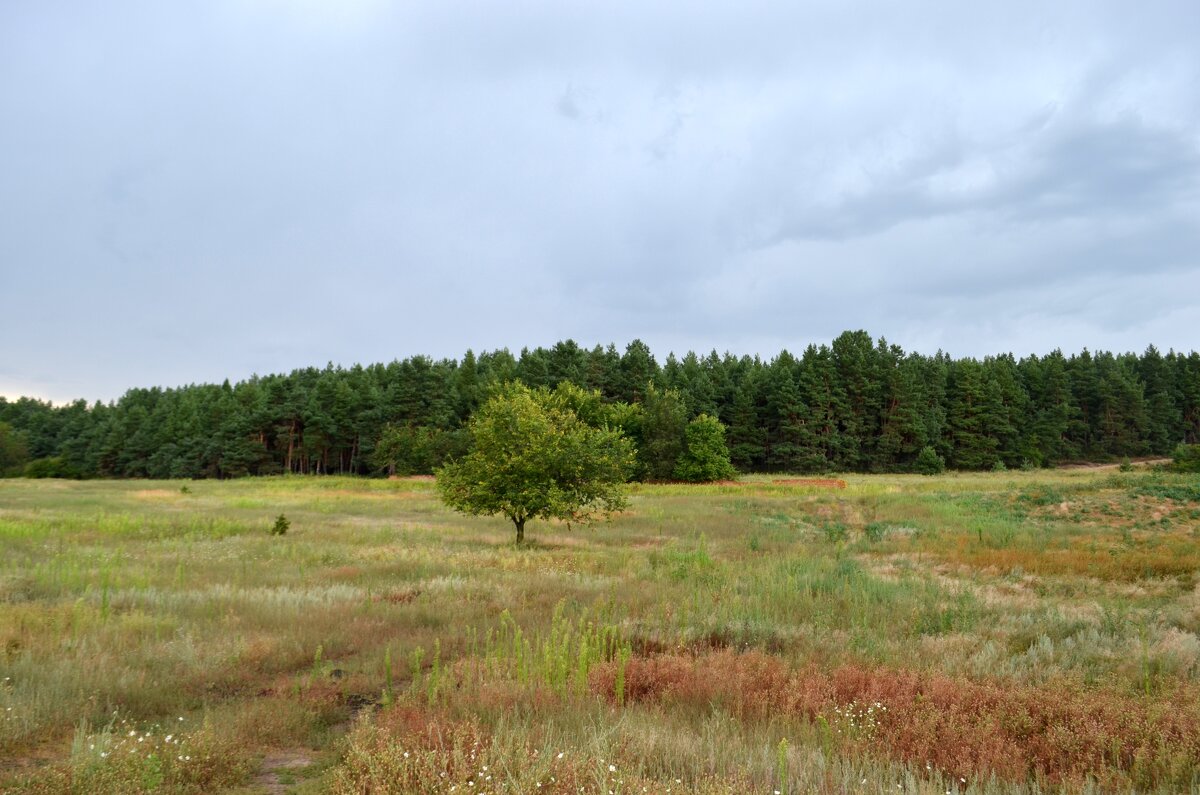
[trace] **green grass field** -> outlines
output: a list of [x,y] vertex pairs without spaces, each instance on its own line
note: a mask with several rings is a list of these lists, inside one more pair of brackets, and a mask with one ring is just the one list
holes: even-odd
[[[731,486],[635,486],[628,513],[590,529],[531,522],[525,547],[515,547],[508,522],[465,518],[444,510],[428,480],[256,479],[233,481],[0,481],[0,792],[212,792],[676,793],[1200,791],[1200,482],[1197,477],[1107,469],[941,476],[847,476],[844,490],[750,478]],[[281,512],[292,522],[285,536],[269,532]]]

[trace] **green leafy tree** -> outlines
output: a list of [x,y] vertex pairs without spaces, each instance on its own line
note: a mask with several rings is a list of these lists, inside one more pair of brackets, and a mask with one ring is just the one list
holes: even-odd
[[673,473],[677,479],[693,482],[708,482],[731,479],[737,475],[731,463],[729,451],[725,443],[725,427],[718,419],[706,414],[702,414],[692,419],[685,429],[686,443],[685,449]]
[[505,515],[515,526],[517,543],[523,542],[525,523],[530,519],[556,519],[586,524],[625,507],[624,485],[634,464],[634,446],[618,429],[590,427],[548,389],[533,390],[517,383],[502,388],[480,408],[467,425],[472,447],[467,455],[438,469],[437,486],[444,502],[451,508],[472,515]]

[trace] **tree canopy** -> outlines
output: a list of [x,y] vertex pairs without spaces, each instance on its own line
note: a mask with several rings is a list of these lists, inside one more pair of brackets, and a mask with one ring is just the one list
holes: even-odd
[[516,380],[532,388],[581,389],[579,416],[586,423],[621,428],[639,449],[639,476],[670,479],[684,452],[683,426],[703,413],[726,425],[726,443],[733,465],[747,472],[913,471],[925,446],[955,468],[1042,466],[1070,460],[1114,461],[1126,456],[1168,456],[1178,443],[1200,444],[1200,353],[1148,349],[1141,354],[1095,351],[955,359],[944,353],[915,354],[856,330],[796,355],[782,350],[772,359],[713,352],[656,360],[642,342],[585,349],[569,340],[546,348],[469,352],[458,360],[417,356],[384,364],[312,367],[230,383],[132,389],[112,403],[54,405],[30,398],[0,399],[0,420],[21,445],[4,453],[11,473],[85,477],[220,478],[244,475],[426,473],[462,450],[462,435],[469,417],[498,384]]
[[556,519],[586,524],[626,507],[624,485],[633,469],[635,452],[632,444],[619,429],[588,425],[570,405],[578,393],[533,389],[513,382],[499,389],[472,417],[467,427],[471,450],[466,455],[441,467],[437,472],[437,487],[446,505],[472,515],[505,515],[515,526],[517,543],[523,542],[525,523],[531,519]]

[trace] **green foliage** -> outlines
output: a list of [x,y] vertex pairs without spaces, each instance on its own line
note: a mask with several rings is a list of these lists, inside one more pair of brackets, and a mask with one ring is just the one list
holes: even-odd
[[606,401],[598,390],[586,389],[568,381],[561,381],[552,392],[554,404],[571,411],[583,422],[590,427],[620,429],[633,439],[642,426],[643,412],[641,405],[633,404],[617,401]]
[[914,468],[916,472],[926,475],[935,475],[944,472],[945,468],[945,461],[932,446],[925,446],[919,453],[914,463]]
[[472,446],[470,452],[459,460],[447,464],[437,471],[437,487],[445,503],[456,510],[473,515],[504,515],[514,523],[518,542],[523,540],[525,522],[530,519],[557,519],[585,524],[625,508],[624,486],[634,463],[633,445],[619,430],[590,427],[548,389],[532,389],[513,382],[497,393],[472,418],[468,428]]
[[642,478],[654,481],[663,481],[673,478],[678,461],[686,445],[687,410],[677,391],[656,389],[653,384],[647,384],[642,405],[640,434],[636,438],[639,467]]
[[989,388],[988,371],[983,364],[971,358],[957,363],[951,371],[950,391],[951,397],[947,412],[953,451],[951,462],[955,468],[970,470],[989,470],[998,459],[999,438],[988,430],[1002,423],[1002,408],[997,401],[997,395]]
[[270,531],[272,535],[279,536],[285,535],[290,527],[291,524],[289,519],[282,513],[277,516],[273,525]]
[[[483,765],[489,792],[691,792],[820,791],[834,788],[891,791],[1027,792],[1043,775],[1094,776],[1096,791],[1186,792],[1197,775],[1196,616],[1194,588],[1200,503],[1141,498],[1132,489],[1194,487],[1196,475],[1134,474],[1078,469],[1008,477],[1029,497],[1021,500],[992,475],[854,477],[836,492],[753,479],[739,489],[639,486],[634,510],[600,531],[543,548],[495,547],[488,526],[441,509],[433,483],[288,477],[205,484],[185,498],[179,480],[135,483],[2,481],[0,592],[0,757],[18,762],[0,773],[0,792],[216,792],[253,790],[255,772],[277,770],[281,785],[308,793],[330,789],[327,767],[355,758],[358,790],[403,792],[441,790],[481,791]],[[1056,767],[1000,767],[1012,752],[1033,760],[1093,718],[1126,734],[1109,734]],[[80,731],[78,759],[65,759],[72,725],[104,725],[116,704],[137,723],[119,732]],[[461,765],[440,779],[441,767],[424,764],[467,724],[479,731],[461,742]],[[303,533],[272,539],[268,506],[302,515]],[[308,767],[282,768],[260,761],[277,749],[306,749]],[[357,755],[342,740],[348,719],[356,736],[374,726],[381,742]],[[202,709],[221,745],[197,754]],[[840,521],[850,538],[828,544],[821,530]],[[962,758],[970,768],[942,783],[938,771]],[[886,703],[887,718],[873,728],[868,704]],[[746,771],[737,781],[703,778],[711,770]],[[140,742],[148,721],[165,719],[167,729]],[[924,737],[917,755],[896,751],[908,737]],[[385,755],[412,776],[385,778]],[[182,752],[166,733],[188,726]],[[1004,748],[1005,756],[973,756],[979,748]],[[1025,694],[1006,708],[997,707],[1010,691]]]
[[1149,482],[1132,490],[1135,494],[1154,497],[1182,502],[1200,502],[1200,483],[1196,484],[1165,483],[1159,482]]
[[1059,504],[1066,499],[1062,491],[1052,485],[1036,485],[1022,490],[1017,496],[1018,502],[1027,505],[1040,507]]
[[886,523],[880,522],[871,522],[864,527],[864,536],[870,541],[874,543],[878,543],[886,537],[889,527]]
[[56,456],[34,460],[25,465],[23,473],[25,477],[38,479],[45,478],[79,478],[81,474],[61,456]]
[[1181,444],[1175,447],[1173,454],[1173,460],[1170,468],[1178,472],[1200,472],[1200,444]]
[[845,524],[841,522],[830,522],[822,525],[821,530],[826,541],[830,543],[836,543],[848,540],[849,531]]
[[692,482],[707,482],[732,479],[737,475],[730,461],[730,454],[725,442],[725,427],[718,419],[706,414],[702,414],[690,421],[685,430],[686,443],[684,451],[675,468],[674,475],[677,479]]
[[386,426],[375,445],[371,460],[376,469],[391,475],[431,474],[434,469],[446,461],[465,452],[465,438],[463,434],[434,427],[405,424]]
[[0,477],[10,471],[18,470],[28,459],[28,451],[23,437],[6,422],[0,422]]
[[671,480],[685,448],[688,419],[705,413],[724,422],[731,463],[743,472],[912,472],[920,451],[928,445],[955,469],[1049,467],[1067,460],[1110,461],[1142,455],[1167,455],[1176,444],[1200,442],[1200,354],[1146,350],[1142,355],[1084,351],[1067,357],[1059,351],[1017,359],[1007,354],[976,360],[906,352],[861,330],[842,333],[830,345],[809,345],[799,358],[783,350],[772,360],[726,354],[670,356],[661,368],[645,344],[635,340],[621,354],[614,345],[586,350],[570,340],[514,354],[503,350],[435,361],[424,356],[368,366],[307,368],[230,383],[131,389],[113,404],[53,404],[29,398],[0,399],[0,474],[20,475],[32,460],[32,477],[224,478],[279,474],[424,474],[467,452],[465,423],[490,394],[509,380],[552,390],[587,426],[620,429],[638,446],[639,479]]

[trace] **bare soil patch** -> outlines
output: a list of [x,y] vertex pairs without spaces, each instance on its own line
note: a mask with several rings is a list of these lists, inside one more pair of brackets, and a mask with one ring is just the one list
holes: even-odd
[[279,776],[280,771],[294,770],[306,767],[312,764],[313,760],[309,752],[304,749],[291,749],[268,753],[263,760],[260,772],[254,777],[254,784],[272,795],[284,795],[286,789]]
[[[1120,468],[1120,463],[1096,463],[1080,462],[1060,465],[1054,468],[1061,470],[1084,470],[1095,471],[1116,470]],[[1145,467],[1168,464],[1173,460],[1169,458],[1143,458],[1130,460],[1132,465]]]

